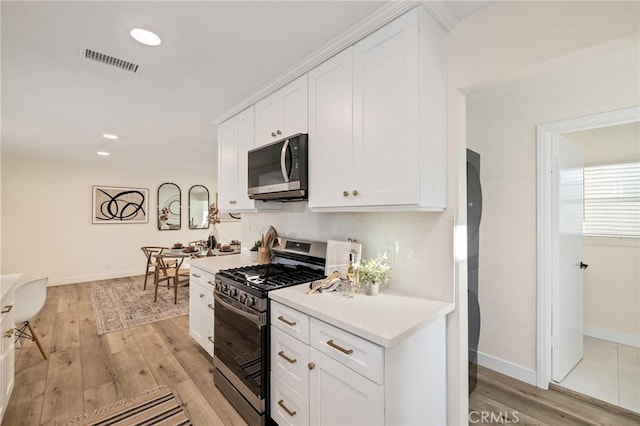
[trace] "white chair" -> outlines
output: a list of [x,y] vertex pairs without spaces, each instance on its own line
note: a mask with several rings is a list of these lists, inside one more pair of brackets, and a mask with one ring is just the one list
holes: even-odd
[[[48,278],[43,278],[31,281],[23,284],[15,290],[14,312],[16,327],[16,343],[22,338],[27,338],[36,342],[35,343],[46,361],[47,357],[41,343],[29,321],[32,318],[41,310],[45,303],[46,299]],[[29,333],[25,332],[28,327]]]

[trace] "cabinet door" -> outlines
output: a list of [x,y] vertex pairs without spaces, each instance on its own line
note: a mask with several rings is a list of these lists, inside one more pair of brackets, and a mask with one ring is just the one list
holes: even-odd
[[205,319],[205,314],[207,295],[204,287],[192,281],[190,284],[189,317],[189,323],[190,335],[205,349],[207,334]]
[[237,144],[237,127],[235,117],[234,117],[219,125],[218,130],[218,197],[219,209],[222,211],[233,211],[235,205],[238,191],[237,171],[238,167],[237,155],[238,151]]
[[353,129],[352,125],[353,55],[352,48],[349,48],[312,70],[309,74],[309,164],[309,207],[351,206],[354,198],[351,194],[353,187]]
[[255,208],[255,202],[249,198],[247,194],[248,184],[248,151],[254,148],[255,142],[254,117],[255,119],[254,107],[251,107],[236,116],[237,134],[237,189],[236,202],[234,207],[237,211],[242,210],[251,210]]
[[292,82],[280,90],[279,123],[276,129],[277,139],[279,139],[299,133],[308,133],[308,85],[307,74]]
[[310,424],[315,425],[384,425],[384,387],[376,384],[350,369],[310,347],[310,365],[315,364],[310,371],[310,392],[309,396]]
[[255,147],[259,147],[275,141],[281,138],[282,136],[277,135],[276,131],[278,128],[280,120],[279,116],[280,104],[280,92],[278,91],[267,97],[255,104]]
[[203,317],[202,319],[203,323],[202,327],[204,332],[204,344],[203,346],[209,355],[213,357],[214,345],[214,301],[213,290],[208,287],[207,288],[208,291],[203,304]]
[[354,45],[354,134],[354,171],[356,175],[355,189],[359,192],[356,198],[359,205],[417,204],[419,200],[419,53],[418,9],[402,16]]

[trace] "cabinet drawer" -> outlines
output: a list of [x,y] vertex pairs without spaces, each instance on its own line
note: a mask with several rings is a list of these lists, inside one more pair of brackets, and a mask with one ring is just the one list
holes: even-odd
[[295,337],[301,341],[308,344],[309,342],[309,316],[296,310],[280,304],[274,301],[271,301],[271,312],[270,323],[276,327]]
[[277,328],[271,325],[271,371],[276,374],[300,395],[307,399],[309,390],[308,383],[309,372],[308,368],[309,356],[309,346]]
[[384,353],[382,347],[362,338],[332,326],[322,321],[312,318],[310,330],[310,345],[330,357],[377,383],[381,385],[384,383]]
[[207,273],[202,270],[199,269],[194,267],[190,267],[189,272],[189,278],[191,283],[195,283],[199,285],[205,286]]
[[271,372],[271,399],[270,405],[271,411],[271,416],[279,426],[294,425],[309,425],[309,405],[308,400],[304,398],[296,392],[275,374]]

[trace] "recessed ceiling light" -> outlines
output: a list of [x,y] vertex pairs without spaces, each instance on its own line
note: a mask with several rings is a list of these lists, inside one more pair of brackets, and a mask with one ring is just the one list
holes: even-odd
[[98,151],[97,154],[101,156],[109,156],[110,154],[108,152],[102,151]]
[[118,136],[114,134],[110,134],[106,133],[101,136],[105,137],[103,138],[115,140],[118,139]]
[[151,31],[139,28],[135,28],[130,31],[130,35],[137,41],[143,44],[151,46],[156,46],[161,44],[162,42],[159,36]]

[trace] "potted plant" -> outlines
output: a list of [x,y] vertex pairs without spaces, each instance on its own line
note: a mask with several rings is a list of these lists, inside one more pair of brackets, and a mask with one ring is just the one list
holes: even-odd
[[262,245],[262,241],[260,240],[256,240],[258,241],[255,241],[254,245],[250,250],[250,252],[251,260],[257,262],[258,258],[258,250]]
[[359,278],[366,288],[366,294],[371,295],[377,295],[380,287],[388,282],[391,268],[387,261],[387,256],[386,253],[375,258],[363,260],[359,268]]

